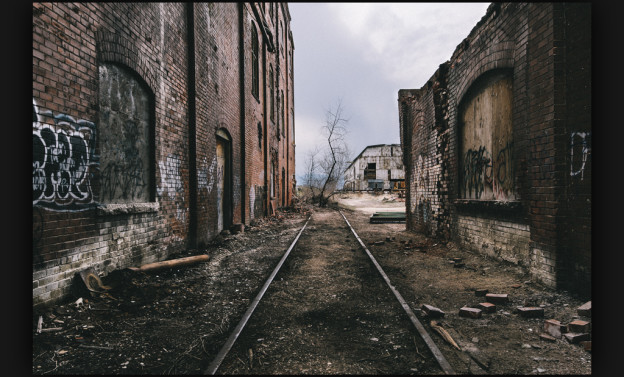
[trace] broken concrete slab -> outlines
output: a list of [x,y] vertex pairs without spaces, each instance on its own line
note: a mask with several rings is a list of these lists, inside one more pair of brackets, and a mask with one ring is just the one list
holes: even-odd
[[544,308],[538,307],[520,307],[519,306],[518,311],[521,316],[525,318],[532,318],[543,317],[544,315]]
[[502,303],[506,303],[509,301],[508,294],[501,294],[487,293],[485,296],[487,301],[495,304]]
[[561,323],[557,320],[553,319],[549,319],[544,322],[544,331],[550,335],[555,338],[561,338],[563,332]]
[[230,230],[232,234],[243,233],[245,228],[245,225],[241,223],[236,223],[231,226]]
[[430,305],[424,304],[421,307],[421,308],[427,316],[434,318],[439,318],[444,317],[445,313],[445,312],[436,307]]
[[482,313],[481,309],[466,307],[462,307],[459,311],[459,316],[462,317],[472,318],[476,319],[477,318],[481,318]]
[[577,312],[579,316],[586,316],[591,317],[591,301],[588,301],[588,302],[584,304],[577,308]]

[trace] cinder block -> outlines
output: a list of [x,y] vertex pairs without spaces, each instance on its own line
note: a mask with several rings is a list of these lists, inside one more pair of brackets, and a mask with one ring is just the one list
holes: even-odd
[[490,291],[487,289],[479,289],[475,290],[475,296],[481,297],[486,296],[486,294]]
[[591,301],[588,301],[588,302],[577,308],[577,311],[578,315],[582,316],[586,316],[591,317]]
[[562,334],[562,327],[560,321],[553,319],[549,319],[544,322],[544,331],[555,338],[561,338]]
[[543,317],[544,315],[544,309],[540,307],[519,307],[518,310],[520,315],[525,318],[530,318]]
[[489,293],[485,295],[487,303],[488,302],[490,302],[495,304],[500,303],[506,303],[509,301],[508,294],[497,294]]
[[590,335],[587,333],[573,333],[572,332],[564,334],[564,336],[568,341],[569,342],[573,344],[580,343],[581,341],[585,341],[590,340]]
[[481,318],[482,313],[481,309],[466,307],[462,307],[459,311],[459,316],[461,317],[476,318]]
[[492,313],[496,311],[496,305],[488,302],[483,302],[485,303],[479,303],[478,305],[481,310],[486,313]]
[[430,317],[435,318],[439,318],[444,317],[445,313],[441,310],[438,308],[434,307],[430,305],[425,304],[420,308]]
[[580,320],[576,320],[574,321],[569,323],[568,326],[568,330],[573,333],[589,333],[590,331],[590,323],[586,321]]

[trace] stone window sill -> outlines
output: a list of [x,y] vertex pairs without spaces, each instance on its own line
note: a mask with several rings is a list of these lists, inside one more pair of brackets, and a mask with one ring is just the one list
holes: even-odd
[[511,201],[489,200],[461,199],[457,199],[453,201],[458,210],[464,210],[469,211],[473,210],[484,211],[495,211],[499,213],[503,212],[510,214],[520,214],[523,210],[524,206],[521,201]]
[[97,209],[98,215],[106,216],[107,215],[132,214],[145,213],[158,212],[159,208],[159,202],[145,202],[143,203],[134,203],[112,204],[102,204],[98,205]]

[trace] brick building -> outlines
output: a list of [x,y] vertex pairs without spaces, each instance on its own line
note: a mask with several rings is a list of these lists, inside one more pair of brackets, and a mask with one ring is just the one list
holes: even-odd
[[537,282],[589,296],[591,288],[591,3],[492,3],[486,14],[454,52],[450,60],[443,63],[422,88],[413,90],[400,90],[398,94],[401,139],[407,182],[407,227],[458,242],[465,247],[525,267]]
[[372,190],[376,189],[387,190],[397,190],[404,189],[404,173],[401,146],[398,144],[382,144],[368,146],[352,161],[345,171],[343,190],[350,191]]
[[254,218],[267,216],[273,208],[290,205],[295,184],[293,59],[294,47],[287,3],[33,3],[33,306],[43,305],[66,297],[76,273],[89,267],[104,275],[113,270],[162,260],[174,252],[202,247],[223,230],[237,223],[250,223]]

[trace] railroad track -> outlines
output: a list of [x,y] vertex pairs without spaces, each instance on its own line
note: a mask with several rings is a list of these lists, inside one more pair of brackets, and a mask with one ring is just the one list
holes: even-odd
[[[305,247],[314,247],[321,250],[327,247],[327,239],[329,239],[330,232],[334,232],[333,236],[344,237],[343,240],[346,240],[353,235],[357,241],[358,248],[351,248],[352,252],[363,251],[367,255],[370,262],[368,267],[356,267],[361,270],[367,268],[372,270],[370,265],[374,266],[374,270],[378,278],[377,285],[383,285],[379,280],[383,280],[396,300],[402,308],[404,313],[413,327],[409,331],[416,330],[421,339],[429,350],[442,372],[446,374],[454,374],[454,371],[407,303],[393,284],[388,276],[352,226],[342,211],[338,211],[346,226],[339,229],[326,230],[322,228],[322,221],[317,221],[319,227],[315,227],[306,233],[308,243],[314,243],[314,245],[305,245]],[[216,374],[222,364],[234,346],[265,294],[289,256],[292,250],[298,247],[298,243],[301,237],[313,217],[311,215],[307,220],[266,281],[250,305],[238,324],[234,329],[216,356],[205,370],[203,374]],[[356,268],[350,261],[348,265],[341,269],[341,273],[349,274],[349,271]],[[299,263],[291,262],[294,267],[290,267],[294,274],[298,266],[308,265],[311,263]],[[249,347],[249,364],[252,364],[253,356],[253,351]],[[364,284],[370,284],[362,280],[362,287],[361,291],[368,292],[370,288],[364,288]],[[336,304],[339,309],[341,303],[339,298]],[[311,281],[313,275],[303,278]],[[337,280],[335,285],[341,286],[341,281]],[[342,292],[337,292],[333,296],[340,296]],[[391,300],[393,299],[385,296],[384,300]],[[340,337],[333,342],[341,342]],[[341,276],[334,276],[333,279],[339,279]],[[342,298],[343,302],[349,300],[346,298]],[[320,227],[322,235],[318,235]],[[380,358],[391,356],[381,355]],[[323,318],[331,320],[329,316]],[[360,301],[362,296],[357,296]],[[312,287],[306,287],[309,291]],[[345,292],[347,288],[345,285]],[[265,326],[272,326],[268,324]]]

